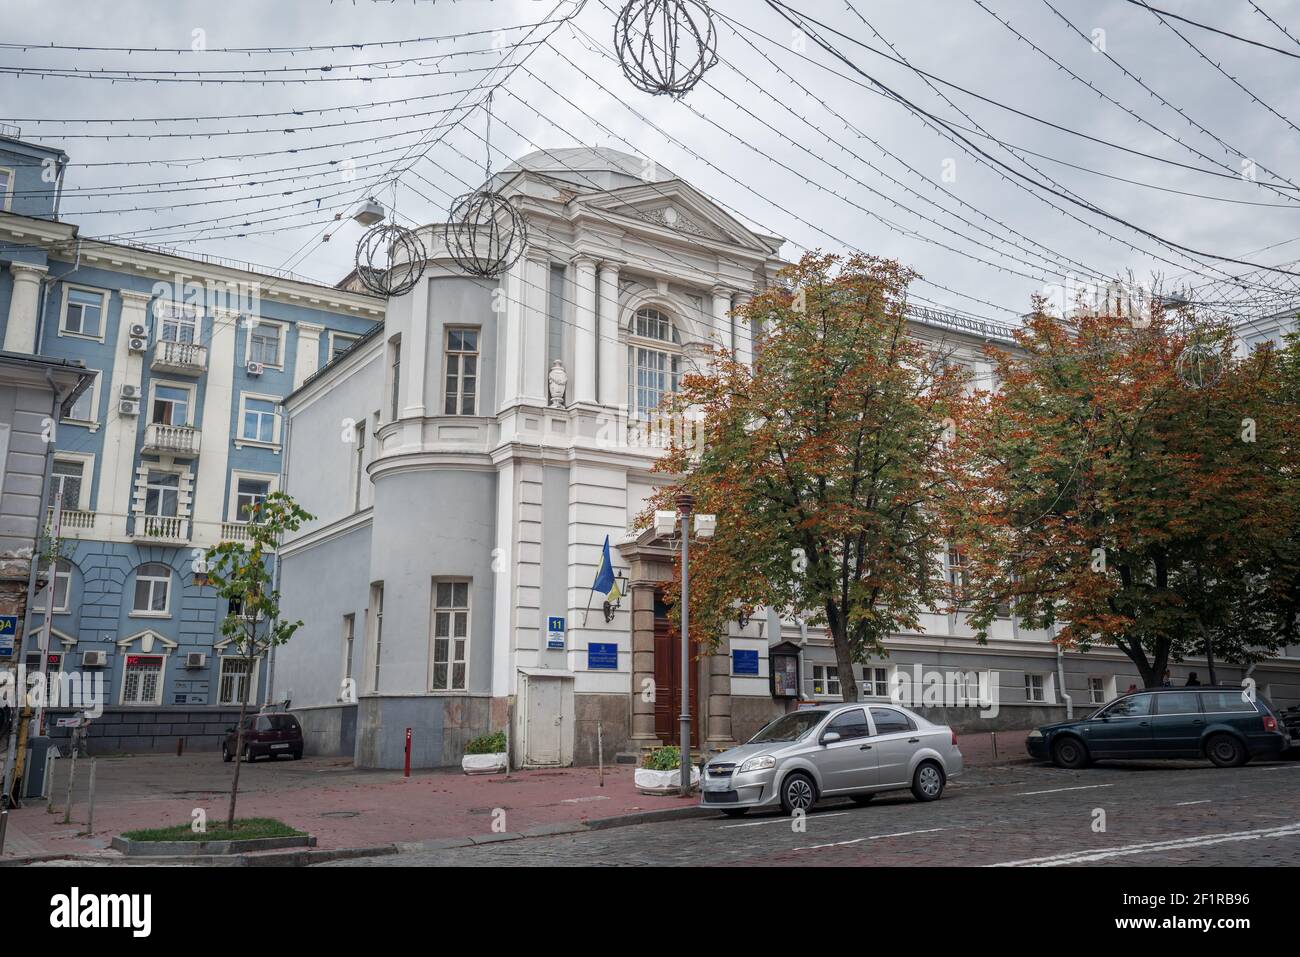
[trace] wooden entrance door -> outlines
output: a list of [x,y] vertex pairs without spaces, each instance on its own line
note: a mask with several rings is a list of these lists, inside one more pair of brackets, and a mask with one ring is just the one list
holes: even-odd
[[[661,592],[656,592],[654,626],[654,675],[655,685],[654,724],[656,736],[666,744],[678,744],[680,740],[680,725],[682,680],[681,669],[681,639],[672,632]],[[691,746],[698,749],[700,740],[698,671],[696,659],[699,651],[697,641],[690,642],[690,675],[689,704],[691,716]]]

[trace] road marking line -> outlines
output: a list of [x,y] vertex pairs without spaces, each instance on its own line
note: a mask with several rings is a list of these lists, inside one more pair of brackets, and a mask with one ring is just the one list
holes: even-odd
[[1098,784],[1100,785],[1079,786],[1029,792],[1019,792],[1014,796],[1030,796],[1081,790],[1113,787],[1115,784]]
[[845,846],[851,845],[863,842],[889,838],[908,836],[919,834],[930,833],[946,830],[948,828],[935,828],[931,829],[918,830],[871,836],[838,842],[798,847],[793,850],[806,850]]
[[1288,765],[1282,765],[1253,769],[1260,771],[1269,771],[1292,770],[1300,768],[1300,764],[1292,764]]
[[[719,829],[760,826],[776,823],[787,823],[792,819],[788,817],[779,817],[767,820],[746,822],[734,824],[721,825]],[[843,812],[822,813],[815,815],[807,815],[804,820],[812,820],[831,817],[842,816],[850,812],[845,811]]]
[[1208,799],[1204,800],[1183,802],[1178,802],[1175,806],[1179,807],[1197,805],[1207,803],[1213,803]]
[[1292,824],[1261,829],[1213,834],[1165,841],[1160,841],[1099,850],[1083,850],[1050,856],[998,863],[984,866],[993,867],[1041,866],[1045,867],[1094,862],[1109,858],[1139,854],[1204,847],[1222,843],[1292,836],[1300,836],[1300,821]]

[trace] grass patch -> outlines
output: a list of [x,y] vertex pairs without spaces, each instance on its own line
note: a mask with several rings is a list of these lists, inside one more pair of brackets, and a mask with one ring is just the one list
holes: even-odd
[[236,819],[233,831],[226,828],[223,821],[220,826],[210,827],[203,833],[195,833],[189,824],[181,824],[164,828],[144,829],[126,832],[121,835],[124,839],[143,842],[162,842],[181,841],[198,842],[305,836],[305,832],[300,831],[278,820],[269,818],[253,818],[249,819]]

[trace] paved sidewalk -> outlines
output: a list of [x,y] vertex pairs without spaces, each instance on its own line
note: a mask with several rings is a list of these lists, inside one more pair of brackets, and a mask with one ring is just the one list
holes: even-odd
[[[242,767],[238,817],[275,817],[316,836],[318,849],[329,850],[449,840],[489,841],[547,829],[640,822],[647,816],[691,814],[697,800],[635,792],[631,766],[607,767],[602,788],[595,768],[549,769],[470,777],[457,770],[414,771],[408,780],[398,771],[357,770],[345,759],[308,757],[302,760],[259,761]],[[3,861],[83,855],[116,860],[120,855],[108,849],[112,836],[131,829],[190,823],[196,809],[203,809],[211,826],[224,819],[233,764],[224,764],[217,754],[153,755],[98,757],[94,833],[86,834],[88,759],[78,759],[71,825],[62,824],[69,761],[59,760],[54,774],[54,814],[40,801],[10,812]],[[998,760],[993,757],[992,737],[987,732],[958,736],[968,766],[978,766],[1024,759],[1023,732],[998,732]]]

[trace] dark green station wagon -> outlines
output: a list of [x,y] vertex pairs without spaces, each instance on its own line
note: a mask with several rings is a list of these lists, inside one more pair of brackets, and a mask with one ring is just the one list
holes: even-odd
[[1277,758],[1289,747],[1289,740],[1274,708],[1261,696],[1249,694],[1240,686],[1206,686],[1186,688],[1155,688],[1129,694],[1112,701],[1087,718],[1044,726],[1031,732],[1025,741],[1028,753],[1034,758],[1051,761],[1063,768],[1081,768],[1098,759],[1137,758],[1207,758],[1219,767],[1235,767],[1254,757]]

